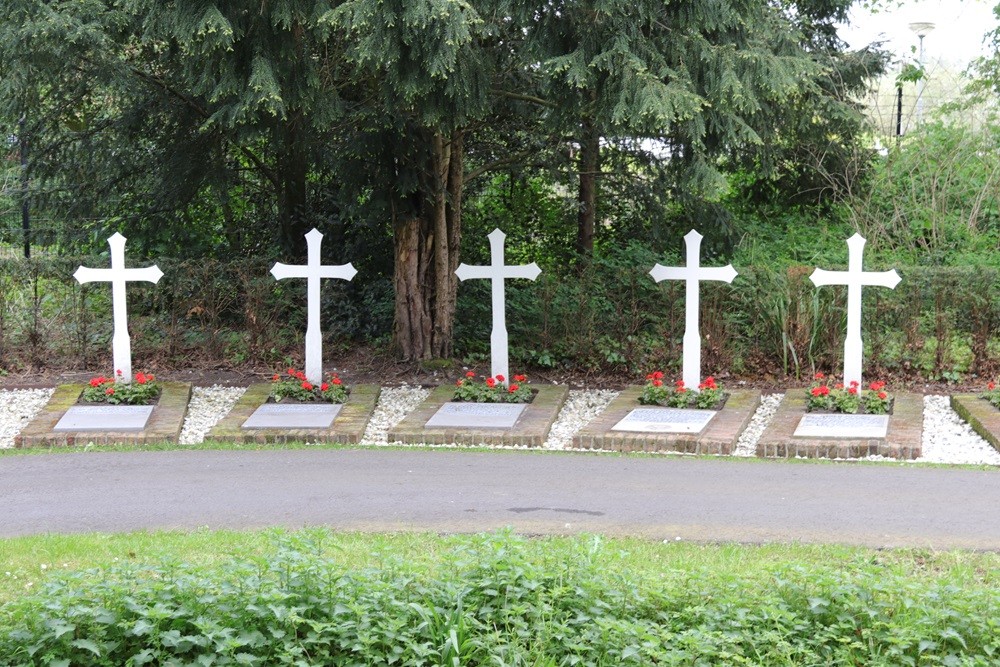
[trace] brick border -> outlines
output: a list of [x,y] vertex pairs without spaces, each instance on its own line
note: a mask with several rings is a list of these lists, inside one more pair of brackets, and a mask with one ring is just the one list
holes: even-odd
[[75,405],[86,385],[82,384],[66,384],[58,386],[47,404],[15,439],[15,448],[60,446],[168,443],[177,443],[185,419],[191,394],[191,383],[162,382],[162,392],[143,431],[133,432],[96,431],[62,432],[53,431],[54,427],[69,408]]
[[1000,452],[1000,411],[987,401],[980,398],[975,394],[957,394],[951,396],[950,401],[952,407],[964,420],[968,422],[974,431]]
[[441,406],[452,400],[455,385],[445,385],[434,388],[430,396],[388,433],[388,443],[399,442],[407,444],[433,444],[494,445],[539,447],[543,446],[551,428],[570,391],[566,386],[553,385],[531,386],[538,391],[512,428],[468,428],[452,427],[426,428],[425,424]]
[[363,384],[350,386],[350,394],[330,428],[322,429],[243,429],[242,424],[258,407],[266,402],[271,390],[270,382],[250,386],[228,414],[214,426],[206,436],[206,440],[252,444],[311,442],[354,444],[361,442],[368,422],[375,408],[381,389],[379,385]]
[[793,433],[806,411],[806,388],[790,388],[779,405],[776,414],[758,442],[756,454],[761,457],[791,458],[796,457],[819,458],[862,458],[872,455],[908,460],[919,458],[922,452],[923,400],[921,395],[910,393],[896,394],[886,438],[834,438],[794,437]]
[[572,447],[579,449],[595,449],[628,452],[675,452],[704,455],[728,455],[732,453],[741,434],[750,422],[761,400],[761,392],[754,390],[738,390],[729,392],[729,397],[725,405],[700,433],[665,433],[612,431],[611,429],[632,410],[641,406],[638,400],[644,388],[637,386],[624,389],[607,407],[604,412],[583,428],[572,440]]

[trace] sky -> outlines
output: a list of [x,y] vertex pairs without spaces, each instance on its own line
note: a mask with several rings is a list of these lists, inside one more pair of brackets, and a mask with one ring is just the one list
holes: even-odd
[[904,0],[897,9],[894,2],[882,3],[893,6],[874,13],[864,9],[858,1],[851,13],[851,24],[841,31],[842,38],[853,48],[859,48],[875,41],[886,40],[885,47],[899,57],[917,58],[910,48],[916,48],[919,40],[908,25],[913,22],[930,22],[936,25],[924,38],[925,60],[943,62],[962,70],[973,59],[986,53],[983,41],[984,34],[998,24],[992,10],[999,0]]

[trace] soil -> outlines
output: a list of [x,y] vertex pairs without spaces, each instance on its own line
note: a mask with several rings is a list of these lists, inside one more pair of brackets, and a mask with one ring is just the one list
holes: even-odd
[[[347,351],[328,355],[327,372],[336,372],[349,384],[371,383],[386,386],[434,386],[442,384],[452,384],[469,370],[488,374],[489,366],[487,362],[469,366],[458,360],[438,360],[426,362],[400,362],[384,350],[365,346],[357,346]],[[247,386],[254,383],[269,382],[275,372],[284,372],[284,368],[202,363],[183,369],[163,367],[155,362],[145,365],[138,359],[133,362],[133,369],[154,373],[158,380],[189,382],[196,386]],[[609,372],[605,370],[556,368],[552,369],[511,369],[519,372],[526,371],[530,382],[537,384],[564,384],[573,389],[619,389],[642,383],[646,373]],[[8,373],[0,368],[0,388],[46,388],[65,383],[85,383],[97,374],[108,373],[108,369],[94,368],[90,370],[45,369],[28,373]],[[767,374],[761,377],[747,377],[714,372],[714,377],[726,388],[758,388],[764,393],[784,392],[789,387],[806,387],[810,378],[785,378]],[[893,392],[909,391],[921,394],[944,394],[982,391],[985,381],[960,383],[927,382],[916,378],[884,377]],[[299,358],[295,363],[300,369],[304,363]]]

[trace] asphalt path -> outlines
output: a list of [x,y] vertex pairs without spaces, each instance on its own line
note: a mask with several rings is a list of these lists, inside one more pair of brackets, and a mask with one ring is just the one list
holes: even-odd
[[343,530],[473,532],[509,527],[526,534],[563,534],[585,532],[641,536],[659,540],[836,543],[883,547],[906,546],[1000,550],[1000,471],[918,467],[903,465],[807,464],[657,457],[620,457],[603,455],[365,449],[357,450],[173,451],[114,453],[68,453],[0,457],[0,536],[165,529],[329,526]]

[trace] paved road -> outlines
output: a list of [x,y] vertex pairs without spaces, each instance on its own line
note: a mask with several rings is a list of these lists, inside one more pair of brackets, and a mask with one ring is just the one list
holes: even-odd
[[1000,471],[878,466],[763,463],[717,460],[487,452],[368,450],[279,450],[250,452],[194,451],[62,454],[0,458],[0,536],[146,529],[221,528],[322,525],[364,531],[415,530],[470,532],[512,526],[519,532],[554,534],[588,532],[703,541],[781,541],[945,548],[1000,549]]

